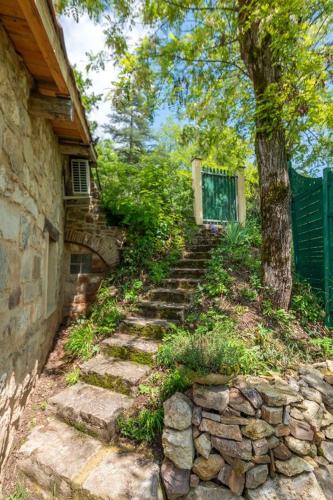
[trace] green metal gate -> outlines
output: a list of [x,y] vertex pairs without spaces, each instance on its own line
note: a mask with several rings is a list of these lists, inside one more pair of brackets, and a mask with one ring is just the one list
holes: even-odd
[[323,171],[323,178],[313,178],[303,176],[290,167],[289,172],[292,195],[292,224],[296,273],[311,284],[313,288],[324,292],[325,296],[326,322],[327,326],[333,326],[333,218],[333,172],[328,168]]
[[202,187],[203,209],[203,223],[210,223],[233,222],[238,221],[237,204],[237,176],[230,175],[218,169],[206,167],[202,169]]

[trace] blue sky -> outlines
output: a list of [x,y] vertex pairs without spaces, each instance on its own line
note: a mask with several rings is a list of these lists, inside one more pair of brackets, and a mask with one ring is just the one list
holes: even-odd
[[[76,65],[79,70],[85,73],[85,69],[88,62],[87,52],[93,51],[98,52],[104,48],[104,36],[102,27],[91,21],[87,15],[81,15],[78,24],[71,18],[62,16],[60,21],[64,31],[67,52],[72,65]],[[105,66],[105,70],[90,72],[88,76],[92,81],[94,93],[103,95],[103,99],[98,108],[92,112],[90,118],[100,124],[96,135],[103,136],[103,131],[101,126],[108,121],[107,116],[110,111],[110,105],[105,98],[111,90],[111,82],[116,80],[117,76],[117,71],[112,62],[107,62]],[[169,119],[175,119],[175,115],[165,106],[160,109],[156,115],[154,123],[154,129],[156,130]],[[142,34],[142,28],[139,26],[130,33],[129,38],[136,41]]]

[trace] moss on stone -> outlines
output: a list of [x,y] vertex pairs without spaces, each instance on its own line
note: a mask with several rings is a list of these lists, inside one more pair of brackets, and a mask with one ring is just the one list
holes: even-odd
[[131,325],[126,325],[126,330],[122,330],[126,333],[135,335],[139,335],[147,338],[154,339],[158,340],[163,338],[163,336],[171,330],[171,326],[170,328],[168,328],[158,325],[137,326]]
[[129,360],[137,363],[146,365],[151,366],[154,364],[153,359],[153,355],[149,353],[141,352],[134,350],[129,347],[113,346],[108,346],[103,349],[105,353],[109,356],[117,358],[124,360]]
[[118,377],[114,377],[110,375],[106,375],[102,376],[95,373],[81,373],[81,379],[85,382],[92,385],[100,387],[127,395],[131,395],[131,389],[129,385],[122,379]]

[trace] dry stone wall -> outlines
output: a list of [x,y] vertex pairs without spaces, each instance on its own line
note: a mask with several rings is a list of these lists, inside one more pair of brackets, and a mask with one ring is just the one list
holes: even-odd
[[295,374],[284,379],[277,377],[236,377],[227,385],[207,385],[195,384],[187,394],[177,393],[164,403],[164,428],[162,440],[165,457],[160,471],[168,499],[179,498],[205,500],[246,498],[250,500],[282,499],[323,500],[332,498],[333,490],[333,360],[312,366],[304,366]]
[[47,218],[59,234],[54,256],[52,272],[55,278],[61,276],[63,254],[64,214],[62,191],[62,159],[55,136],[50,125],[47,121],[29,116],[27,109],[27,102],[33,83],[25,67],[13,48],[4,31],[0,25],[0,254],[0,470],[10,448],[16,427],[27,397],[49,350],[61,313],[61,280],[57,279],[53,282],[54,301],[55,307],[47,313],[45,304],[47,291],[46,275],[47,249],[49,237],[45,224]]

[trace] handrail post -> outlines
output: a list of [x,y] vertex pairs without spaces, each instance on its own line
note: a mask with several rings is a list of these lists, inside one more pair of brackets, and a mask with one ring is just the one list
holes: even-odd
[[242,225],[244,225],[246,220],[246,208],[245,185],[245,178],[244,173],[245,167],[240,167],[237,172],[237,189],[238,211],[238,222]]
[[197,225],[203,225],[203,217],[202,194],[202,160],[199,158],[193,158],[192,163],[192,184],[194,195],[194,213],[195,221]]

